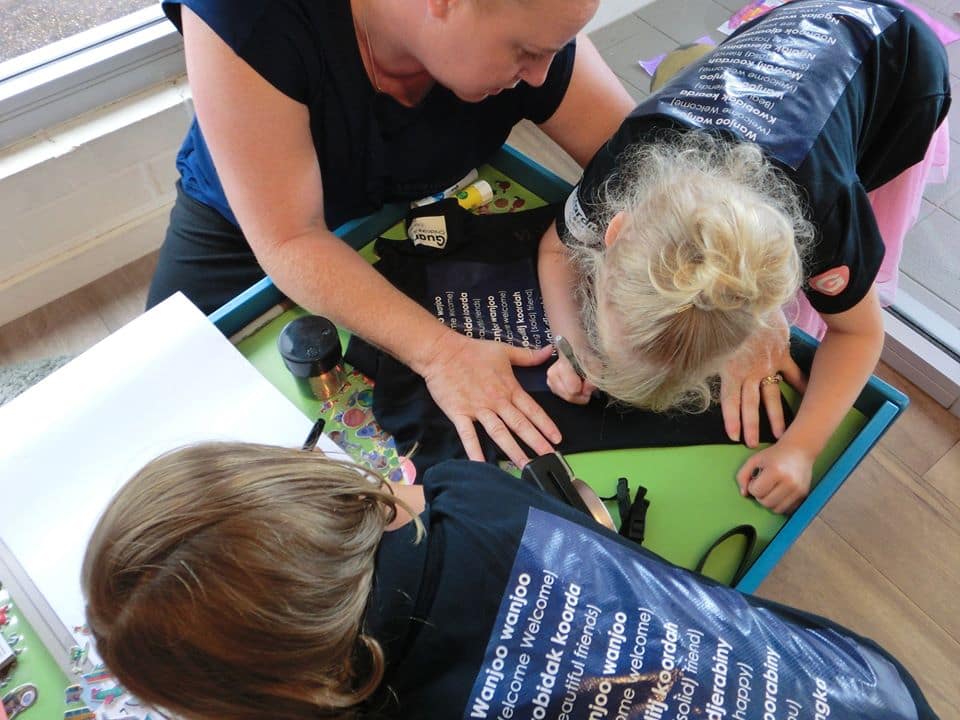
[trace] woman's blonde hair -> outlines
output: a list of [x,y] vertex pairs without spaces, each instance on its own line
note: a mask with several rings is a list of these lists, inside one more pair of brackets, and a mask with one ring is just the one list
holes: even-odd
[[798,291],[802,276],[802,257],[813,238],[813,227],[804,215],[804,205],[794,184],[765,158],[757,144],[730,142],[703,132],[666,133],[656,142],[632,146],[621,164],[623,171],[609,179],[602,189],[608,220],[622,210],[625,214],[623,226],[612,246],[605,249],[599,236],[593,243],[574,243],[572,252],[581,277],[580,294],[584,325],[600,361],[598,369],[587,369],[589,379],[615,399],[628,404],[660,411],[675,408],[696,412],[708,408],[712,398],[712,380],[723,361]]
[[188,718],[227,720],[331,718],[353,718],[351,708],[371,695],[383,677],[384,657],[381,648],[361,627],[371,587],[376,551],[385,528],[403,505],[383,480],[360,467],[298,450],[243,443],[205,443],[176,450],[151,461],[118,492],[96,527],[86,552],[82,575],[88,623],[104,662],[128,690],[145,702]]

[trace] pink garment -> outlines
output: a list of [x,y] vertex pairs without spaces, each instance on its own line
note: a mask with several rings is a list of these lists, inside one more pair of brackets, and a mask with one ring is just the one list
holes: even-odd
[[927,23],[941,41],[944,46],[945,46],[960,39],[960,32],[931,17],[924,9],[904,0],[897,0],[898,3],[912,11]]
[[[868,194],[885,247],[885,256],[875,281],[881,302],[885,306],[893,303],[898,285],[899,267],[905,236],[917,220],[925,187],[928,182],[939,183],[945,182],[949,165],[950,145],[948,123],[946,118],[933,136],[923,160],[908,169],[892,180]],[[803,292],[798,290],[797,296],[785,308],[787,319],[794,325],[818,339],[822,339],[827,327],[817,311],[813,309]]]

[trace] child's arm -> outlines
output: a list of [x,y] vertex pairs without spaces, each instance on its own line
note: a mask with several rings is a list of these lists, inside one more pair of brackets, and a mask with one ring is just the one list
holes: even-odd
[[[743,495],[751,494],[763,505],[779,513],[792,511],[809,492],[814,461],[854,402],[876,365],[884,342],[883,319],[875,288],[871,288],[866,297],[847,312],[823,316],[828,329],[815,355],[806,392],[794,421],[774,445],[752,456],[737,473],[737,481]],[[762,469],[756,477],[752,477],[757,468]]]
[[[580,321],[575,292],[577,278],[564,246],[553,223],[540,241],[538,255],[538,274],[545,309],[553,337],[560,335],[568,340],[579,359],[587,354],[588,343]],[[587,404],[595,386],[579,377],[565,357],[560,354],[559,358],[549,369],[547,375],[548,386],[554,394],[572,403]]]

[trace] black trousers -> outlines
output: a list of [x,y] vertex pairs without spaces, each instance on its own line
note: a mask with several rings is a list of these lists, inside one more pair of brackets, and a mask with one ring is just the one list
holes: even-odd
[[263,278],[265,274],[239,228],[227,221],[218,211],[186,195],[178,180],[176,201],[171,211],[169,224],[145,305],[148,309],[180,290],[205,313],[209,314]]

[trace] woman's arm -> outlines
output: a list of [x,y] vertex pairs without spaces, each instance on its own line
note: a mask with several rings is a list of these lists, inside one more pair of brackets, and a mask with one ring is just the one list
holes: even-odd
[[483,459],[474,424],[478,420],[513,462],[522,465],[527,459],[513,435],[519,436],[536,454],[548,453],[561,438],[555,425],[516,381],[510,364],[540,364],[549,357],[549,349],[536,353],[505,345],[468,339],[442,326],[428,313],[393,287],[326,227],[323,215],[323,188],[319,164],[311,136],[308,109],[280,92],[243,61],[199,18],[184,6],[183,27],[188,72],[197,114],[229,202],[261,266],[284,293],[312,312],[326,316],[397,357],[426,379],[428,388],[440,408],[454,422],[469,457]]
[[[858,396],[876,365],[883,347],[884,333],[881,307],[874,287],[859,303],[846,312],[823,316],[828,330],[815,355],[806,392],[794,421],[775,444],[751,457],[736,475],[742,494],[752,494],[763,505],[777,512],[786,512],[794,509],[809,491],[813,463]],[[757,468],[762,469],[756,477],[751,478]]]
[[626,116],[636,105],[618,78],[604,61],[590,39],[584,33],[577,36],[576,52],[572,74],[567,91],[557,110],[540,128],[566,151],[582,167],[586,166],[596,152],[616,131]]

